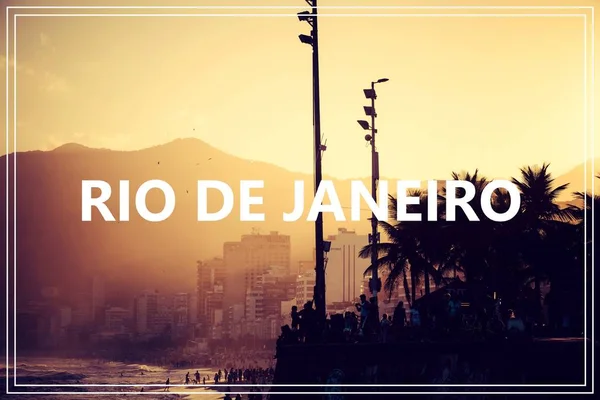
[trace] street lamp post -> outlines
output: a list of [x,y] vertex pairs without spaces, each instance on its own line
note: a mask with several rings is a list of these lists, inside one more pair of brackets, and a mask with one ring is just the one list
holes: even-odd
[[[372,175],[371,179],[372,193],[373,200],[377,203],[377,182],[379,179],[379,159],[376,144],[376,138],[377,130],[375,124],[377,115],[375,107],[375,101],[377,97],[375,89],[375,84],[386,82],[390,79],[382,78],[371,83],[371,89],[364,89],[364,93],[366,98],[371,100],[371,106],[364,106],[365,114],[371,117],[371,123],[364,120],[357,121],[363,129],[371,131],[371,134],[365,135],[365,140],[370,143],[371,147],[372,169]],[[378,223],[375,213],[372,213],[371,222],[372,232],[369,236],[369,241],[372,247],[371,252],[372,277],[369,284],[369,288],[377,304],[377,297],[378,293],[381,289],[381,282],[378,276],[378,269],[377,265],[378,255],[378,245],[379,240]],[[380,318],[376,315],[377,320]]]
[[[318,35],[317,0],[306,0],[312,10],[298,13],[298,17],[301,22],[307,22],[312,28],[311,35],[300,34],[299,38],[301,42],[312,46],[313,102],[314,151],[314,163],[315,195],[322,178],[322,152],[325,148],[321,143],[320,108],[319,58],[318,45]],[[326,317],[325,282],[325,262],[323,228],[323,220],[322,213],[319,213],[315,223],[315,246],[316,250],[315,283],[314,297],[316,310],[319,320],[323,323]]]

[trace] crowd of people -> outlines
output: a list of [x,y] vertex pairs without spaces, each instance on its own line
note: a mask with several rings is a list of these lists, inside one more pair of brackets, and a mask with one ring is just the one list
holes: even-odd
[[[250,387],[250,393],[247,400],[261,400],[262,398],[258,385],[268,385],[273,379],[275,372],[272,367],[266,368],[252,368],[240,368],[220,369],[215,373],[211,383],[209,374],[202,376],[198,370],[194,373],[187,372],[184,378],[184,385],[202,385],[213,384],[217,385],[221,384],[225,385],[230,384],[242,384],[247,383]],[[164,391],[169,391],[170,385],[170,378],[167,378]],[[226,393],[224,399],[231,399],[230,393]],[[241,395],[237,394],[235,398],[237,400],[241,399]],[[231,392],[230,388],[225,386],[226,392]]]
[[513,310],[501,310],[501,299],[496,300],[491,308],[481,307],[475,312],[464,311],[461,302],[447,293],[441,307],[434,311],[429,307],[424,310],[414,306],[407,309],[402,301],[397,304],[392,315],[384,314],[379,317],[376,298],[367,299],[366,295],[362,294],[359,303],[355,303],[355,311],[347,311],[343,314],[333,314],[327,319],[325,329],[320,329],[312,301],[307,302],[300,311],[293,305],[291,312],[291,325],[286,325],[281,328],[282,332],[278,344],[305,343],[314,343],[319,341],[334,342],[389,342],[399,340],[470,334],[484,338],[489,334],[500,334],[511,337],[522,337],[527,330],[525,321]]
[[237,368],[228,370],[226,368],[222,370],[220,369],[214,374],[214,383],[217,384],[222,383],[233,384],[250,383],[254,385],[259,384],[266,384],[272,381],[274,374],[273,368],[244,368],[246,369]]

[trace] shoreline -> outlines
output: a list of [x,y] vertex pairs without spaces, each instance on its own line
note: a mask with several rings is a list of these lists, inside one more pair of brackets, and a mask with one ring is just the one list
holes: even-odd
[[[178,367],[141,363],[131,363],[120,361],[108,361],[101,358],[85,357],[51,356],[47,353],[42,355],[19,355],[16,366],[18,383],[22,385],[49,385],[44,388],[23,386],[25,392],[31,391],[31,396],[40,391],[48,392],[48,396],[55,396],[49,392],[58,391],[57,396],[61,396],[61,392],[83,393],[100,391],[99,387],[87,387],[82,385],[104,385],[102,391],[106,391],[115,396],[142,396],[150,392],[158,398],[165,396],[189,399],[201,398],[207,400],[223,399],[224,393],[230,393],[233,397],[238,393],[248,393],[257,388],[249,382],[223,383],[214,384],[214,376],[220,369],[213,366],[200,366]],[[191,378],[196,371],[200,371],[200,376],[206,378],[206,383],[184,385],[185,376],[188,371]],[[7,368],[4,360],[3,366],[10,375],[14,376],[14,366],[11,359]],[[264,392],[270,389],[267,384],[257,384],[260,391]],[[168,377],[170,381],[169,391],[165,391],[165,382]],[[54,385],[74,385],[69,388]],[[264,382],[261,374],[258,382]]]

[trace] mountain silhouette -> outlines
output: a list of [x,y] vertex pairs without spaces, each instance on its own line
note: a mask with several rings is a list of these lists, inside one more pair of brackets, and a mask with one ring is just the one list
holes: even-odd
[[[221,256],[224,241],[236,241],[256,228],[263,233],[275,231],[292,236],[292,269],[297,261],[311,257],[314,245],[314,223],[304,221],[313,197],[313,179],[311,175],[291,172],[272,164],[241,159],[225,153],[197,139],[179,139],[166,144],[136,151],[116,151],[104,149],[93,149],[73,143],[64,145],[52,151],[34,151],[17,154],[17,211],[17,294],[20,301],[40,297],[44,287],[57,287],[65,299],[77,292],[92,276],[101,275],[110,282],[110,290],[128,292],[150,288],[165,290],[195,291],[196,261]],[[115,217],[119,216],[119,180],[130,180],[130,222],[105,222],[94,208],[91,222],[81,222],[81,180],[104,180],[112,186],[112,195],[107,204]],[[135,209],[135,192],[142,183],[154,179],[164,180],[172,186],[176,195],[176,209],[167,221],[153,223],[141,219]],[[236,197],[233,211],[225,220],[214,222],[197,222],[197,180],[219,180],[229,184]],[[266,222],[239,222],[239,184],[240,180],[265,180],[265,187],[260,193],[264,199],[264,205],[253,207],[252,211],[266,213]],[[336,222],[329,213],[324,216],[325,235],[334,234],[339,227],[354,229],[359,233],[369,233],[369,214],[364,204],[360,222],[350,222],[350,208],[344,209],[348,222]],[[282,212],[291,212],[294,205],[294,180],[305,181],[305,214],[302,220],[292,223],[283,222]],[[562,200],[569,200],[571,191],[583,190],[582,165],[555,180],[558,184],[570,179],[575,180]],[[333,180],[343,207],[350,207],[350,180]],[[159,191],[151,191],[147,198],[148,208],[155,213],[162,209],[165,200]],[[222,206],[222,196],[212,191],[209,195],[209,211],[215,211]],[[12,185],[14,154],[9,154],[9,184]],[[6,187],[1,185],[1,198],[5,209]],[[6,174],[6,159],[1,159],[0,173]],[[9,218],[12,233],[13,212],[11,196]],[[390,192],[395,193],[394,187],[390,183]],[[369,178],[363,180],[369,188]],[[4,240],[6,235],[3,228],[1,235]]]
[[[197,139],[179,139],[166,144],[137,151],[117,151],[89,148],[75,144],[68,144],[51,151],[36,151],[17,154],[17,248],[17,292],[20,299],[35,299],[45,286],[56,287],[67,297],[93,276],[100,275],[110,280],[113,289],[141,290],[154,287],[166,290],[190,291],[195,289],[196,261],[222,255],[223,242],[236,241],[256,227],[261,232],[278,231],[292,236],[292,259],[298,260],[310,258],[314,244],[314,223],[301,220],[293,223],[283,222],[282,212],[291,212],[294,205],[294,180],[305,181],[305,212],[312,202],[313,178],[309,175],[290,172],[274,165],[241,159],[227,154]],[[112,196],[106,203],[117,220],[119,215],[119,180],[130,180],[130,222],[105,222],[94,207],[91,222],[81,222],[81,180],[104,180],[112,186]],[[153,223],[141,219],[135,209],[135,191],[145,180],[162,179],[173,187],[176,197],[175,211],[167,221]],[[225,220],[214,222],[197,222],[197,180],[217,180],[229,183],[236,197],[233,211]],[[255,194],[262,194],[265,205],[253,207],[252,211],[266,213],[266,222],[239,222],[239,180],[265,180],[265,189]],[[335,222],[330,215],[325,216],[326,235],[334,233],[342,226],[367,232],[369,214],[364,210],[361,222]],[[164,204],[164,196],[158,191],[151,191],[146,199],[149,210],[158,213]],[[343,205],[350,206],[350,182],[336,180],[335,185]],[[208,192],[209,211],[215,211],[223,205],[220,193]],[[12,185],[13,161],[15,154],[9,156],[9,184]],[[0,160],[0,173],[6,174],[6,160]],[[2,184],[1,195],[5,208],[6,188]],[[13,215],[10,211],[9,219],[12,228]],[[349,208],[346,214],[350,220]]]
[[71,153],[85,151],[101,151],[106,149],[94,149],[75,143],[67,143],[52,150],[53,152],[60,153]]
[[[571,200],[573,192],[582,192],[586,191],[591,193],[592,189],[592,180],[596,181],[594,187],[596,194],[600,194],[600,185],[598,185],[598,180],[593,177],[600,174],[600,158],[596,158],[594,161],[594,168],[592,168],[592,161],[591,159],[584,163],[578,165],[566,173],[555,177],[555,185],[561,185],[566,183],[570,184],[567,190],[563,191],[559,197],[559,201],[567,201]],[[585,186],[584,178],[586,175],[589,179]],[[594,171],[593,176],[592,175],[592,171]]]

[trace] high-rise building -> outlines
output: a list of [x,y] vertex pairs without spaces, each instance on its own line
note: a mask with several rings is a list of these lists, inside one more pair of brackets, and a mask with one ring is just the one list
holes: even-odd
[[207,293],[205,309],[208,317],[207,322],[209,325],[213,325],[218,322],[222,321],[223,317],[222,318],[224,307],[224,290],[223,286],[215,285],[213,289]]
[[245,304],[234,304],[228,308],[227,313],[226,320],[224,324],[227,329],[227,333],[229,337],[236,339],[240,337],[244,334],[243,325],[244,316],[245,310]]
[[370,266],[370,259],[363,259],[358,256],[359,252],[364,246],[369,244],[368,235],[357,235],[356,232],[340,228],[337,235],[329,236],[327,240],[331,242],[331,246],[326,267],[326,300],[328,304],[333,303],[344,303],[353,302],[361,295],[361,287],[363,283],[364,272]]
[[134,305],[134,330],[139,333],[146,333],[150,331],[152,317],[158,313],[158,293],[147,292],[136,297]]
[[291,298],[293,299],[282,301],[280,304],[280,313],[283,318],[282,325],[286,324],[291,325],[291,310],[293,306],[297,306],[297,302],[296,298]]
[[263,307],[263,314],[260,318],[273,317],[281,317],[281,302],[295,298],[296,294],[296,276],[287,274],[286,269],[278,267],[270,267],[262,276],[260,281],[255,288],[262,291]]
[[227,272],[223,258],[214,258],[206,262],[210,272],[210,278],[213,285],[224,285],[226,281],[227,276]]
[[255,287],[248,290],[246,294],[246,300],[245,315],[247,320],[252,321],[256,321],[264,319],[264,298],[262,288]]
[[206,322],[208,318],[208,311],[206,308],[207,293],[214,291],[214,286],[222,286],[225,284],[226,274],[226,269],[224,260],[220,258],[214,258],[207,261],[197,261],[197,284],[196,295],[197,303],[196,307],[198,320],[201,322]]
[[300,261],[298,264],[298,268],[297,275],[301,275],[309,273],[314,273],[315,267],[315,260],[311,260],[313,261]]
[[160,333],[171,329],[173,324],[174,297],[161,295],[157,292],[146,292],[137,297],[134,304],[134,327],[136,332],[141,333]]
[[227,284],[225,288],[225,297],[228,307],[234,304],[245,304],[245,299],[246,288],[245,285],[245,277],[244,273],[246,261],[246,256],[241,242],[226,242],[223,246],[223,259],[227,274]]
[[198,306],[199,308],[198,293],[194,293],[190,295],[190,302],[189,319],[190,317],[189,323],[192,325],[196,325],[198,322],[199,313]]
[[300,311],[304,305],[308,301],[312,301],[314,297],[315,275],[308,273],[309,274],[299,275],[296,280],[296,296],[295,296],[298,307]]
[[190,305],[191,301],[191,297],[189,293],[179,293],[174,295],[174,326],[178,328],[183,328],[187,327],[190,323],[190,313],[191,309]]
[[277,232],[271,232],[267,235],[256,233],[242,236],[241,241],[242,247],[245,254],[245,284],[247,289],[255,286],[260,276],[265,273],[268,268],[272,266],[278,266],[284,269],[285,273],[289,275],[291,253],[290,236],[286,235],[281,235]]
[[247,291],[255,287],[260,278],[270,266],[279,266],[286,274],[290,274],[291,245],[290,236],[272,232],[268,234],[261,234],[256,231],[251,234],[242,236],[240,242],[229,242],[224,244],[223,257],[228,274],[227,276],[226,299],[229,304],[245,303],[245,295]]
[[130,311],[126,309],[118,307],[113,307],[105,309],[105,327],[107,331],[112,332],[125,332],[129,323],[130,315]]

